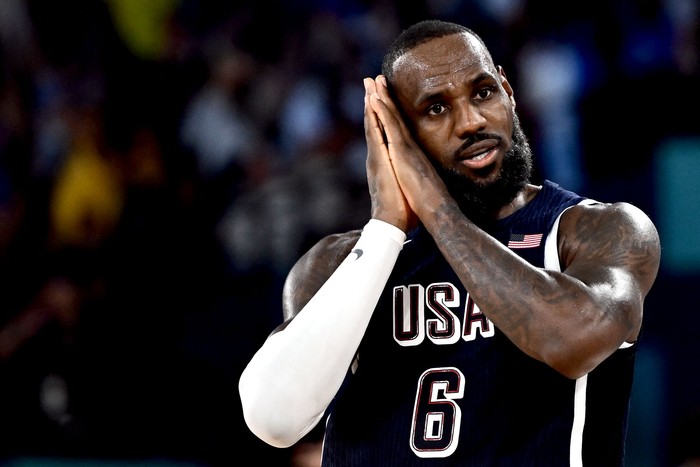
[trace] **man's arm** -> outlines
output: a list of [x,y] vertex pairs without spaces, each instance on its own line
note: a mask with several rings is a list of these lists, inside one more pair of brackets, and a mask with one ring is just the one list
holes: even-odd
[[644,299],[656,277],[659,261],[659,242],[656,230],[646,215],[629,204],[573,207],[563,215],[559,232],[559,249],[562,260],[562,272],[549,271],[534,267],[476,227],[451,203],[447,202],[433,215],[421,217],[441,250],[475,301],[490,320],[527,354],[546,363],[568,377],[576,378],[592,370],[626,341],[634,342],[641,327]]
[[[279,447],[291,446],[311,430],[319,421],[341,385],[366,329],[380,295],[403,245],[405,233],[391,225],[373,218],[364,228],[353,249],[293,319],[286,321],[284,328],[271,335],[250,361],[240,377],[239,388],[244,417],[251,431],[269,444]],[[311,284],[318,284],[319,277],[304,271],[304,263],[313,264],[335,255],[322,244],[292,273],[291,284],[313,277]]]
[[284,322],[281,326],[286,327],[289,321],[295,317],[319,290],[326,281],[349,254],[360,236],[361,231],[357,230],[341,234],[335,234],[325,237],[315,245],[298,260],[289,273],[285,281],[282,293],[283,316]]
[[467,219],[422,151],[412,138],[387,90],[384,78],[379,77],[371,101],[386,134],[386,145],[400,186],[411,208],[432,235],[442,253],[485,315],[523,351],[569,377],[576,378],[590,371],[627,341],[635,340],[641,325],[644,299],[656,276],[659,264],[660,247],[657,231],[647,216],[629,204],[606,205],[601,207],[574,207],[564,214],[560,227],[559,250],[563,261],[561,273],[533,267]]
[[360,343],[378,300],[405,240],[405,232],[415,220],[400,189],[383,143],[384,134],[365,94],[365,129],[368,146],[367,172],[372,208],[372,218],[362,231],[326,238],[297,262],[286,282],[283,295],[285,322],[270,336],[245,368],[239,381],[239,390],[245,419],[252,432],[273,446],[286,447],[295,443],[317,424],[340,387]]

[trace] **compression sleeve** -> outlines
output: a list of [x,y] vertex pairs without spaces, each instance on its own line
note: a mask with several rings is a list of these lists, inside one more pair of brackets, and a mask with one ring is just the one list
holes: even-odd
[[390,224],[372,218],[365,226],[354,248],[319,290],[285,329],[269,337],[247,365],[239,381],[239,391],[246,423],[254,434],[272,446],[287,447],[299,440],[317,424],[340,387],[358,347],[383,289],[405,240],[404,232]]

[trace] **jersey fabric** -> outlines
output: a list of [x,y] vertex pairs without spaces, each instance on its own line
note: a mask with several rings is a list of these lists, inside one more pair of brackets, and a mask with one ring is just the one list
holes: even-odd
[[[624,464],[624,445],[636,345],[620,349],[589,374],[577,380],[568,379],[546,365],[524,354],[490,322],[470,297],[426,230],[420,227],[410,233],[372,317],[349,376],[329,410],[323,447],[323,467],[378,466],[597,466],[619,466]],[[567,208],[587,200],[547,180],[533,200],[512,215],[497,222],[489,233],[531,264],[545,268],[545,249],[556,251],[556,230],[560,214]],[[558,269],[557,259],[547,267]]]

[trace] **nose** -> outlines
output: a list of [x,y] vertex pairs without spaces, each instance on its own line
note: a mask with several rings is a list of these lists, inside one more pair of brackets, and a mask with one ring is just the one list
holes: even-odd
[[467,99],[463,99],[458,102],[455,109],[455,131],[459,137],[468,136],[484,130],[486,126],[486,120],[477,105],[475,105]]

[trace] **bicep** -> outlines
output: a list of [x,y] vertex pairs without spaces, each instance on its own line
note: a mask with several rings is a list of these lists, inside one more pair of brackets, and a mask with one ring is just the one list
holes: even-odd
[[562,220],[562,230],[564,234],[560,239],[560,250],[564,265],[563,272],[583,283],[602,308],[608,311],[609,316],[625,327],[634,329],[635,336],[641,323],[643,301],[650,289],[658,273],[660,248],[658,234],[651,220],[639,209],[625,202],[609,205],[594,205],[573,209]]

